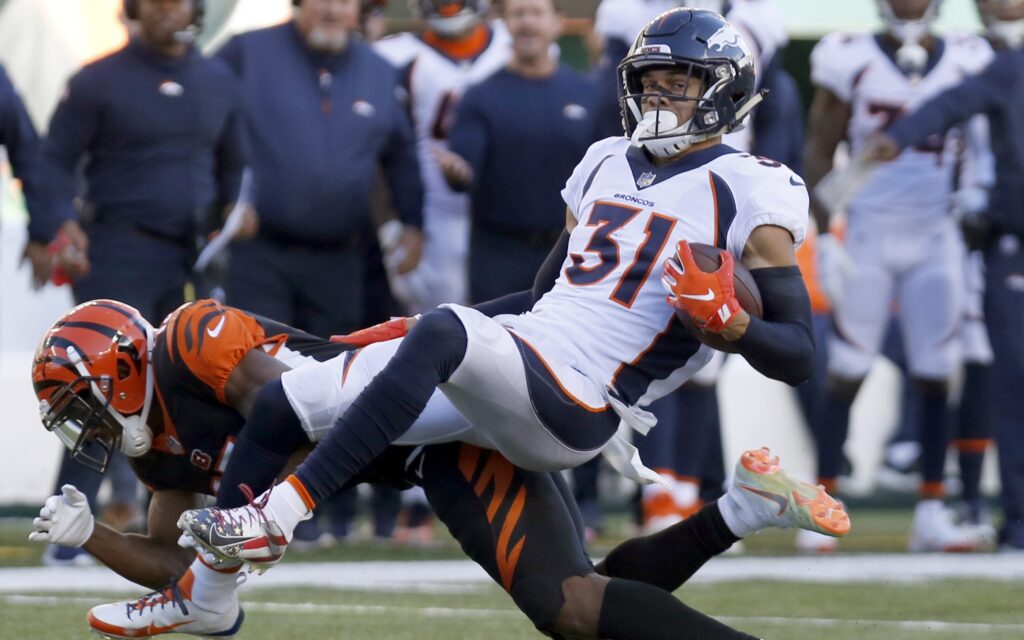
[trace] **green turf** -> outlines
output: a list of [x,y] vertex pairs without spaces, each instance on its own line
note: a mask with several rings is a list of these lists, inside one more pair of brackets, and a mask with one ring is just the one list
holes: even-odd
[[[436,530],[436,543],[427,548],[400,547],[386,543],[368,541],[364,539],[332,548],[301,552],[291,550],[284,561],[316,562],[321,561],[457,559],[465,557],[457,545],[439,525]],[[853,512],[853,531],[842,543],[841,550],[855,552],[896,552],[906,550],[906,535],[910,525],[911,512],[904,509],[861,509]],[[31,529],[31,521],[27,519],[0,519],[0,566],[36,566],[43,551],[42,546],[30,543],[27,538]],[[601,536],[590,545],[589,550],[594,557],[601,557],[619,542],[636,535],[636,530],[624,512],[609,515],[606,529]],[[776,555],[794,553],[793,540],[794,532],[770,528],[745,542],[747,553]]]
[[[299,552],[291,550],[284,561],[312,562],[317,561],[449,559],[459,559],[465,557],[456,544],[439,525],[436,531],[436,543],[427,548],[410,548],[363,540],[328,549]],[[853,531],[842,543],[841,550],[856,552],[889,552],[904,551],[911,518],[911,511],[894,509],[863,509],[853,513]],[[31,525],[28,519],[0,519],[0,566],[38,566],[43,547],[26,541]],[[606,531],[591,544],[588,550],[596,557],[602,557],[621,540],[636,535],[635,528],[622,512],[608,517]],[[768,530],[748,539],[745,544],[748,553],[777,555],[794,553],[792,531]]]
[[[689,605],[715,615],[755,636],[783,640],[937,640],[969,639],[1018,640],[1024,637],[1024,585],[1010,582],[949,581],[910,585],[889,584],[815,585],[753,581],[764,576],[751,576],[752,583],[686,586],[677,595]],[[382,593],[322,589],[246,590],[247,620],[240,638],[290,640],[317,638],[425,640],[459,638],[506,640],[541,637],[498,588],[489,586],[467,594]],[[87,638],[83,617],[91,605],[140,594],[33,594],[30,600],[14,600],[0,593],[0,638]],[[429,549],[404,549],[366,541],[315,552],[289,553],[284,562],[441,559],[463,557],[454,542],[439,532],[439,542]],[[898,510],[864,510],[854,513],[854,532],[841,548],[850,551],[902,551],[911,514]],[[0,520],[0,566],[28,566],[37,564],[42,547],[26,542],[29,521]],[[792,532],[768,531],[747,540],[748,553],[765,556],[792,552]],[[590,549],[599,556],[631,533],[624,515],[611,518],[606,532]],[[925,628],[927,621],[960,624],[953,627]]]
[[[725,619],[732,625],[754,635],[789,640],[884,640],[965,639],[1018,640],[1024,636],[1024,611],[1020,607],[1022,586],[978,581],[947,581],[923,585],[801,585],[765,582],[721,585],[691,585],[676,594],[692,606]],[[313,638],[437,640],[455,638],[484,638],[488,640],[511,640],[540,637],[500,590],[491,586],[481,592],[460,595],[357,592],[319,589],[247,590],[243,598],[249,611],[240,638],[259,640],[295,640]],[[84,636],[84,616],[90,605],[120,597],[124,594],[75,594],[59,605],[49,601],[13,602],[0,595],[0,638],[79,638]],[[964,626],[934,629],[923,626],[926,621],[994,626]]]

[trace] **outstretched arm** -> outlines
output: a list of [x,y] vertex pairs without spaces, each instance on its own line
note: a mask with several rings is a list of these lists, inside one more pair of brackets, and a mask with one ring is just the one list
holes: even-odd
[[183,511],[194,508],[200,503],[195,493],[179,490],[162,490],[154,493],[150,503],[147,521],[147,535],[123,534],[97,523],[92,535],[83,546],[89,553],[120,575],[134,582],[152,589],[164,587],[171,579],[181,576],[195,558],[195,550],[180,548],[176,543],[180,533],[176,525],[177,519]]
[[818,88],[809,112],[806,140],[803,157],[804,176],[811,199],[811,210],[820,232],[827,233],[829,226],[830,210],[829,203],[819,202],[814,195],[814,188],[833,168],[833,159],[839,143],[844,139],[851,115],[851,110],[848,104],[826,88]]

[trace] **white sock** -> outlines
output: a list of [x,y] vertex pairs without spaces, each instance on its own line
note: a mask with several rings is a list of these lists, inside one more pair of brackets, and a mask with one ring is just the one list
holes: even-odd
[[191,599],[199,608],[215,613],[222,613],[228,610],[236,596],[238,572],[242,565],[241,561],[220,561],[209,567],[198,555],[191,565],[188,571],[192,573],[194,579],[191,589]]
[[733,486],[717,502],[720,512],[727,526],[733,534],[739,538],[744,538],[762,529],[764,525],[759,515],[750,510],[748,502],[742,498],[738,499],[736,492],[740,490]]
[[265,511],[268,519],[276,522],[281,529],[287,540],[291,541],[294,529],[299,523],[312,517],[312,511],[307,507],[306,502],[289,480],[274,486],[270,491],[270,496]]

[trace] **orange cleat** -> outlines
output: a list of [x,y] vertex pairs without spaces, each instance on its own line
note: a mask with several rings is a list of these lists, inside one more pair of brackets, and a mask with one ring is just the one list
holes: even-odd
[[850,519],[842,503],[828,494],[822,485],[815,486],[795,479],[781,468],[778,457],[772,455],[768,448],[745,451],[737,465],[734,486],[729,491],[738,491],[737,499],[744,499],[751,512],[757,513],[765,525],[786,528],[795,527],[835,537],[845,536],[851,529]]

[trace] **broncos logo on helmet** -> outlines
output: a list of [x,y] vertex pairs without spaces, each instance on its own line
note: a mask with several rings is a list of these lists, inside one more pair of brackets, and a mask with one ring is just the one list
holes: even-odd
[[[738,31],[720,15],[711,11],[684,7],[666,11],[649,22],[636,38],[629,52],[619,66],[619,99],[625,134],[632,139],[634,145],[645,149],[654,156],[666,158],[676,155],[694,144],[740,129],[753,108],[763,99],[764,92],[758,92],[755,87],[754,57]],[[700,89],[696,96],[644,92],[642,78],[647,70],[677,70],[687,75],[687,87],[693,79],[700,80]],[[671,110],[662,108],[660,100],[695,102],[692,117],[680,124]],[[653,97],[659,98],[659,107],[644,112],[644,101]]]
[[46,429],[56,434],[76,460],[99,472],[104,472],[115,449],[131,457],[141,456],[149,450],[153,436],[146,423],[152,403],[154,381],[150,365],[154,333],[152,326],[131,306],[112,300],[94,300],[75,307],[58,320],[44,336],[35,354],[32,367],[33,386],[40,405],[40,416]]

